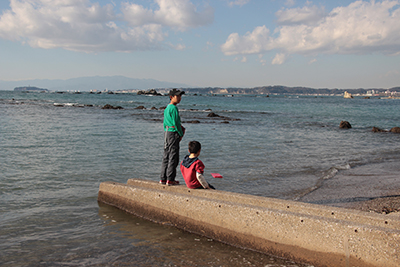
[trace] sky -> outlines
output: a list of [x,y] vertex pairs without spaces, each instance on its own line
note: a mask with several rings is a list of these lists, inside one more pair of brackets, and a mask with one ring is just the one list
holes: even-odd
[[400,0],[370,1],[358,1],[242,0],[14,0],[1,0],[0,5],[0,81],[14,81],[36,79],[64,79],[93,76],[109,76],[120,75],[132,78],[145,79],[182,83],[194,87],[250,87],[277,85],[322,88],[388,88],[400,86]]

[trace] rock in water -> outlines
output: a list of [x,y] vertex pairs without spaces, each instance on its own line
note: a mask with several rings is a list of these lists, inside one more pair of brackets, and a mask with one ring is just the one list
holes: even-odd
[[339,127],[343,129],[348,129],[352,128],[351,124],[347,121],[341,121]]
[[390,129],[390,132],[395,133],[400,133],[400,127],[394,127]]
[[375,132],[386,132],[388,131],[377,127],[373,127],[372,131]]

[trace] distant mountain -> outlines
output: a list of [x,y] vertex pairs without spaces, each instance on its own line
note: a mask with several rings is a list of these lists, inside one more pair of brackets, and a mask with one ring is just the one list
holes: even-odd
[[12,90],[16,87],[27,87],[32,86],[46,88],[51,91],[86,91],[95,90],[102,91],[106,89],[112,91],[116,90],[131,89],[143,90],[161,88],[173,88],[190,87],[190,85],[178,83],[167,82],[150,79],[138,79],[121,76],[94,76],[92,77],[83,77],[64,80],[58,79],[53,80],[47,79],[41,79],[17,81],[0,81],[0,90]]

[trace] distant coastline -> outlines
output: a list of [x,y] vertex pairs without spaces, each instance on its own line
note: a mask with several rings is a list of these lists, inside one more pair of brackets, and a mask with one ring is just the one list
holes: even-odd
[[[300,86],[270,85],[266,85],[255,87],[198,87],[186,84],[161,81],[150,79],[138,79],[121,76],[93,76],[91,77],[82,77],[63,80],[58,79],[54,80],[44,79],[38,79],[14,81],[4,81],[0,80],[0,90],[12,90],[13,88],[34,87],[39,88],[39,91],[60,92],[98,92],[135,93],[142,90],[146,90],[154,89],[161,93],[167,92],[172,88],[181,88],[189,93],[206,94],[265,94],[272,95],[276,94],[301,95],[343,95],[346,90],[354,96],[365,95],[375,96],[376,95],[389,96],[386,91],[400,93],[400,86],[381,88],[373,87],[353,89],[351,88],[315,88]],[[46,88],[46,90],[41,90],[41,88]]]
[[[298,95],[321,96],[344,96],[346,91],[353,96],[374,97],[381,97],[396,98],[400,97],[400,87],[394,87],[389,89],[377,88],[372,88],[366,89],[362,88],[356,89],[337,89],[301,87],[292,87],[277,85],[272,86],[266,86],[250,88],[242,88],[202,87],[195,88],[193,87],[176,87],[190,94],[204,94],[227,95],[233,96],[234,95]],[[57,93],[65,92],[82,93],[80,92],[103,93],[135,93],[139,94],[146,91],[138,89],[116,89],[114,90],[105,89],[101,90],[92,90],[88,91],[72,90],[56,90]],[[23,86],[21,87],[15,87],[13,91],[26,92],[50,92],[51,90],[34,86]],[[172,87],[155,87],[147,91],[150,92],[152,91],[158,94],[167,94]]]
[[[226,88],[216,87],[194,88],[189,87],[187,88],[178,88],[192,94],[214,94],[237,95],[244,95],[248,94],[259,95],[310,95],[314,96],[321,95],[342,96],[346,91],[350,93],[354,96],[370,96],[393,97],[400,96],[400,87],[396,87],[388,89],[362,89],[364,88],[356,89],[330,89],[324,88],[320,89],[305,87],[270,86],[262,86],[264,87],[244,88]],[[139,90],[132,90],[126,89],[124,90],[120,90],[114,91],[121,93],[134,93]],[[156,88],[156,91],[160,93],[167,93],[171,88]]]
[[42,88],[41,88],[30,86],[25,86],[21,87],[16,87],[15,86],[14,91],[25,92],[47,92],[50,90]]

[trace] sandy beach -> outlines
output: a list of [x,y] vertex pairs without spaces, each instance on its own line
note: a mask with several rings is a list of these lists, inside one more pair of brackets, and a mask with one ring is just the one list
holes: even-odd
[[323,181],[322,186],[300,199],[300,201],[331,206],[362,210],[368,212],[374,212],[386,214],[393,216],[400,216],[400,168],[398,162],[385,162],[355,167],[348,170],[341,171],[334,177],[328,180]]

